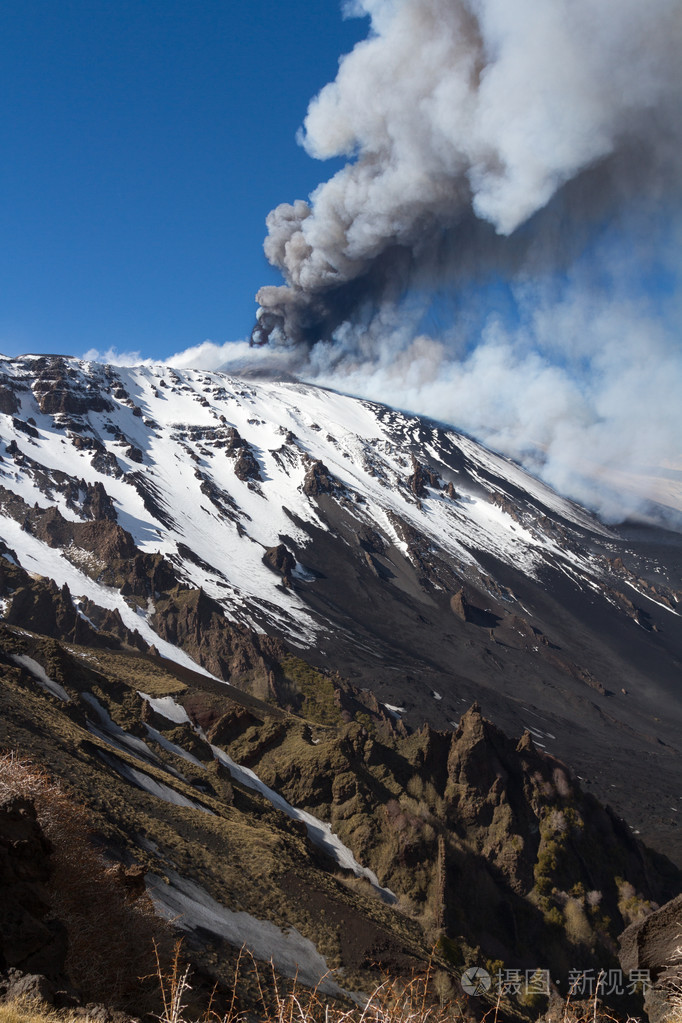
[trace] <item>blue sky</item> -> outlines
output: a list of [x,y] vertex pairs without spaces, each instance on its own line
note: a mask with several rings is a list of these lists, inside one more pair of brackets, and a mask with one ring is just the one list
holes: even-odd
[[335,166],[321,166],[296,145],[295,136],[311,97],[336,74],[339,56],[367,33],[366,20],[343,20],[336,0],[250,0],[246,5],[220,0],[5,0],[0,11],[0,125],[3,153],[0,169],[1,218],[0,351],[10,355],[37,350],[81,355],[90,348],[140,351],[144,356],[160,358],[209,338],[219,343],[249,335],[255,313],[254,293],[261,284],[280,281],[262,253],[266,214],[277,203],[305,197]]

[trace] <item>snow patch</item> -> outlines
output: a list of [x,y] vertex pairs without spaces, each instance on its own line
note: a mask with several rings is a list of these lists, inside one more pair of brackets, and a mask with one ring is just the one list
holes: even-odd
[[159,698],[154,698],[141,691],[137,691],[139,696],[147,702],[153,711],[154,711],[175,724],[181,725],[186,723],[191,724],[189,716],[183,707],[171,696],[167,696]]
[[49,692],[64,702],[70,702],[70,697],[64,688],[58,683],[49,677],[42,666],[35,660],[27,655],[19,654],[9,654],[10,658],[14,663],[28,671],[42,689]]
[[156,780],[144,772],[130,766],[117,757],[109,756],[102,751],[98,750],[100,757],[123,778],[153,796],[175,806],[194,809],[213,815],[213,811],[202,804],[185,796],[169,786]]
[[149,738],[156,742],[164,749],[168,752],[172,753],[189,762],[194,766],[203,770],[204,766],[200,760],[183,748],[169,740],[158,731],[151,726],[147,724],[145,725]]
[[260,920],[247,912],[230,910],[215,899],[199,885],[170,871],[168,881],[149,872],[145,878],[147,890],[159,915],[186,931],[207,930],[237,947],[245,946],[258,960],[268,963],[272,961],[276,969],[290,978],[296,977],[303,983],[329,995],[342,995],[346,993],[331,977],[328,965],[313,943],[293,927],[285,931],[269,921]]

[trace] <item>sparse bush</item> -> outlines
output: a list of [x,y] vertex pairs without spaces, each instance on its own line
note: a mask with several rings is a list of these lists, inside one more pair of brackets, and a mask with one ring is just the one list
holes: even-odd
[[574,944],[582,944],[588,946],[592,943],[594,936],[585,912],[582,900],[573,897],[568,898],[564,907],[565,927],[567,937]]
[[617,877],[616,882],[618,890],[618,908],[625,926],[643,919],[651,913],[655,906],[636,892],[634,886],[629,882]]

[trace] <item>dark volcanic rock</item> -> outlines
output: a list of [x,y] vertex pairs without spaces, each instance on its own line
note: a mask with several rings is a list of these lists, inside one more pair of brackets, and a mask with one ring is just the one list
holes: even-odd
[[155,612],[151,620],[152,627],[163,638],[185,650],[210,671],[237,686],[246,689],[260,698],[274,697],[274,669],[286,651],[281,641],[254,633],[246,627],[228,622],[220,605],[201,590],[177,588],[157,601]]
[[110,452],[103,449],[97,449],[91,461],[91,465],[96,471],[114,478],[122,478],[123,472],[115,456]]
[[106,520],[116,522],[117,518],[116,510],[112,499],[101,482],[97,481],[93,484],[86,484],[86,494],[83,504],[83,512],[87,517],[97,521]]
[[464,594],[464,590],[460,589],[457,593],[452,596],[450,600],[450,607],[454,614],[463,622],[471,621],[470,606]]
[[119,591],[126,596],[134,596],[143,598],[146,603],[148,598],[153,598],[160,593],[173,589],[178,581],[172,566],[161,554],[148,554],[136,551],[131,563],[126,569],[126,578]]
[[330,472],[327,466],[320,460],[313,460],[306,473],[303,484],[303,492],[309,496],[316,496],[324,494],[332,494],[336,492],[340,489],[340,485]]
[[[103,609],[88,598],[83,598],[80,605],[84,613],[93,624],[97,630],[93,637],[88,635],[87,644],[115,648],[122,644],[127,647],[144,652],[148,650],[148,645],[138,632],[129,630],[125,625],[118,610]],[[85,639],[81,638],[79,642],[86,643]]]
[[39,438],[39,432],[35,427],[15,417],[13,419],[13,425],[15,429],[35,439]]
[[4,621],[8,624],[33,631],[54,638],[85,645],[104,645],[111,642],[112,637],[99,637],[97,633],[77,612],[73,604],[68,587],[59,588],[52,580],[33,580],[26,576],[26,583],[16,588],[12,594],[11,603],[4,616]]
[[[23,568],[4,559],[0,559],[0,596],[9,598],[3,621],[57,640],[64,640],[88,646],[117,648],[122,645],[146,651],[147,645],[136,631],[132,632],[125,627],[118,611],[105,610],[86,599],[81,599],[80,606],[84,614],[79,614],[67,585],[59,587],[50,579],[30,576]],[[7,551],[16,563],[16,555],[2,544],[0,553]],[[154,560],[154,556],[141,556]]]
[[291,573],[296,565],[296,561],[295,557],[284,544],[279,544],[278,546],[269,548],[265,551],[262,560],[269,568],[283,577],[284,584],[288,586],[291,585]]
[[225,440],[220,442],[220,446],[224,446],[227,454],[233,454],[237,451],[246,446],[246,443],[241,436],[238,430],[234,427],[229,427],[225,434]]
[[245,481],[253,480],[261,482],[262,478],[259,465],[253,453],[249,447],[243,446],[234,464],[234,470],[235,474],[240,480]]
[[261,482],[262,478],[258,462],[249,443],[242,438],[238,430],[234,427],[229,427],[219,439],[213,442],[216,448],[223,448],[228,455],[235,456],[234,471],[238,478],[246,482],[252,480]]
[[56,980],[63,973],[67,949],[66,935],[62,926],[48,919],[50,909],[45,885],[52,873],[51,853],[52,847],[37,821],[34,803],[24,798],[7,796],[0,803],[0,968],[5,969],[13,967],[27,973],[40,974]]
[[19,402],[16,396],[12,390],[6,386],[0,384],[0,413],[10,414],[11,415],[15,413],[19,410]]
[[[632,891],[633,904],[645,908],[678,886],[680,874],[642,846],[619,819],[580,786],[564,764],[535,747],[528,733],[517,743],[485,719],[475,704],[463,717],[455,734],[424,727],[417,733],[399,738],[378,729],[372,735],[355,720],[333,742],[321,743],[313,749],[302,743],[298,760],[292,743],[278,751],[266,752],[254,767],[267,784],[274,784],[289,801],[327,819],[360,860],[370,866],[391,890],[405,893],[435,921],[449,939],[479,947],[483,955],[527,969],[542,961],[563,984],[571,969],[615,968],[615,939],[627,919],[622,892]],[[248,742],[236,740],[235,753],[240,756],[259,746],[259,738],[249,733]]]
[[53,415],[62,414],[71,415],[83,415],[90,411],[96,412],[113,411],[113,405],[104,398],[97,390],[81,387],[60,377],[53,381],[47,381],[42,377],[36,382],[35,391],[41,413]]
[[420,498],[427,495],[427,487],[440,489],[441,485],[440,477],[434,472],[420,464],[413,454],[412,459],[412,465],[413,471],[407,481],[410,488],[416,497]]
[[107,518],[96,522],[72,522],[64,518],[55,506],[44,509],[33,509],[24,520],[24,528],[52,547],[65,547],[72,543],[76,546],[105,560],[134,558],[137,551],[131,535],[115,522]]
[[131,460],[141,464],[144,460],[144,456],[142,450],[132,443],[126,450],[125,455]]
[[620,961],[623,971],[628,975],[633,971],[647,971],[651,979],[651,985],[645,993],[645,1009],[651,1023],[661,1023],[671,1011],[671,999],[674,992],[679,992],[682,986],[682,894],[664,905],[645,918],[630,925],[620,937]]
[[15,968],[10,968],[0,980],[0,998],[9,1003],[19,1001],[26,1001],[33,1002],[38,1001],[51,1006],[55,1004],[55,985],[42,974],[30,973],[26,974]]
[[358,531],[357,535],[359,544],[367,554],[372,554],[383,555],[386,550],[386,543],[384,539],[378,531],[370,528],[369,526],[363,525]]

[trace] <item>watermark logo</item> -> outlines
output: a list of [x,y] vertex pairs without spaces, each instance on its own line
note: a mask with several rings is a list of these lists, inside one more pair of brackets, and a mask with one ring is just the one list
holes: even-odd
[[550,995],[550,976],[548,970],[538,969],[522,971],[516,969],[498,970],[497,977],[497,990],[499,994],[534,995]]
[[[582,970],[573,969],[569,971],[566,994],[570,997],[585,997],[632,994],[639,992],[646,994],[651,984],[651,978],[648,970],[633,970],[626,975],[619,969],[599,970],[594,969]],[[528,970],[510,969],[499,970],[495,977],[495,990],[500,995],[533,996],[549,996],[551,983],[549,970],[537,968]],[[487,970],[478,966],[471,966],[463,974],[461,980],[462,987],[467,995],[480,996],[488,992],[493,985],[493,979]],[[565,987],[563,982],[557,979],[554,984],[561,990]]]
[[491,977],[487,970],[481,967],[469,967],[463,974],[461,980],[462,987],[466,994],[474,996],[479,996],[484,994],[491,989]]
[[568,975],[569,995],[583,997],[597,995],[613,995],[634,994],[639,991],[645,996],[651,984],[650,970],[631,970],[626,977],[622,970],[615,969],[597,971],[593,970],[570,970]]

